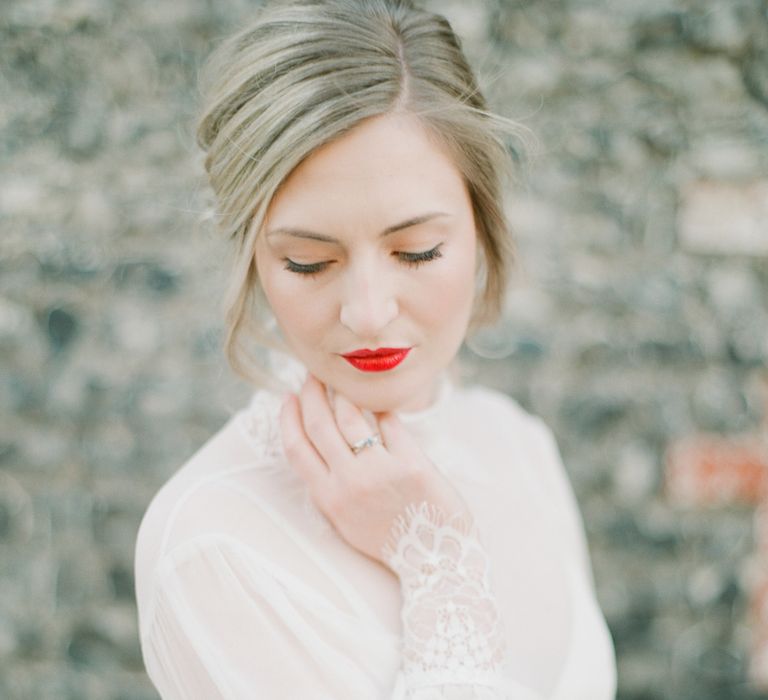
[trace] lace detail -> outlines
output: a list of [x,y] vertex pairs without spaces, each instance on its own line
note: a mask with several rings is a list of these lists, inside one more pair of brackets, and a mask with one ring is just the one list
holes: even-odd
[[237,414],[236,420],[241,431],[253,449],[256,457],[259,471],[282,476],[291,475],[293,486],[300,494],[303,509],[315,530],[330,531],[333,527],[313,502],[310,492],[305,482],[299,478],[286,462],[280,432],[279,416],[282,397],[266,391],[260,391],[254,394],[249,405]]
[[504,692],[503,666],[507,649],[502,622],[490,584],[488,556],[481,542],[474,518],[459,516],[447,517],[443,511],[424,501],[410,506],[395,522],[382,552],[385,561],[399,577],[403,596],[403,670],[409,698],[413,700],[443,700],[450,697],[459,700],[498,700],[511,697]]
[[273,460],[284,456],[280,433],[279,418],[282,396],[266,391],[258,391],[253,396],[247,408],[239,412],[236,419],[241,430],[259,456]]

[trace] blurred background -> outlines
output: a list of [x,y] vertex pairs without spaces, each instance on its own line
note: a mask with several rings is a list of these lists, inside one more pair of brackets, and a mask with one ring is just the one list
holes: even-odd
[[[598,596],[614,639],[619,663],[619,700],[713,700],[768,698],[768,521],[763,510],[768,452],[768,1],[754,0],[451,0],[424,3],[452,20],[494,109],[529,126],[538,137],[538,151],[520,157],[519,177],[507,199],[520,250],[504,322],[471,338],[461,353],[474,380],[504,391],[552,425],[580,503],[592,551]],[[0,698],[11,700],[156,700],[141,663],[133,589],[133,548],[140,517],[157,489],[249,396],[252,389],[233,376],[222,358],[220,305],[228,246],[209,225],[210,200],[193,136],[199,67],[214,43],[244,22],[258,2],[242,0],[1,0],[0,10]]]

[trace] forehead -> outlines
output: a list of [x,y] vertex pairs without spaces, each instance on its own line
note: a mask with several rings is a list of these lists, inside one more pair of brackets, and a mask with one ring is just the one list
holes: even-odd
[[462,176],[448,153],[415,117],[401,114],[388,114],[366,120],[345,135],[316,150],[299,165],[283,183],[273,199],[268,215],[270,225],[294,225],[309,218],[313,220],[340,217],[357,221],[373,218],[378,223],[384,218],[417,214],[424,209],[464,205],[467,195]]

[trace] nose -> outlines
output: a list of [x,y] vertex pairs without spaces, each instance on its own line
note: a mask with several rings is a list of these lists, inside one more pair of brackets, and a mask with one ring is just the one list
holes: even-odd
[[393,287],[393,280],[385,272],[376,270],[374,265],[360,265],[354,269],[350,268],[344,281],[340,313],[340,322],[346,327],[359,339],[374,342],[387,339],[382,337],[382,331],[397,317],[399,310]]

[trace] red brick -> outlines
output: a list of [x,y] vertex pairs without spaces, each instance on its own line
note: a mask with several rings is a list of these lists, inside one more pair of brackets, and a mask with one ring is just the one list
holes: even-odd
[[758,503],[768,496],[768,449],[758,436],[747,436],[732,438],[703,434],[678,441],[667,450],[664,492],[670,501],[688,505],[721,505],[735,503]]

